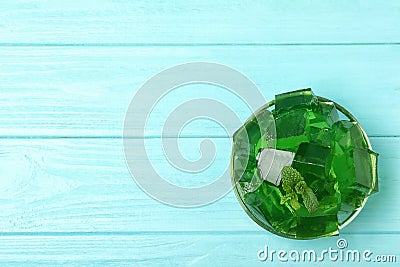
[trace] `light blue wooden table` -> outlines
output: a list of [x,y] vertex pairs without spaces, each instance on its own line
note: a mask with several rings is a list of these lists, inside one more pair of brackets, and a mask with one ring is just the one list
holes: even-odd
[[[190,61],[211,61],[228,65],[244,73],[260,87],[267,99],[272,99],[276,93],[310,86],[317,94],[334,100],[349,109],[359,120],[370,137],[374,149],[379,153],[380,192],[372,197],[358,217],[341,232],[340,238],[345,238],[351,249],[370,249],[376,255],[396,255],[399,263],[400,184],[399,169],[400,159],[400,1],[315,1],[309,0],[291,1],[140,1],[45,1],[9,0],[0,3],[0,266],[47,265],[185,266],[265,266],[273,264],[257,260],[257,252],[266,245],[273,249],[311,249],[320,250],[336,246],[337,237],[308,241],[296,241],[280,238],[261,229],[243,211],[232,192],[222,199],[210,205],[193,209],[179,209],[161,204],[145,194],[135,185],[125,164],[121,138],[125,112],[134,93],[148,78],[167,67]],[[194,180],[181,173],[176,173],[163,157],[160,147],[161,120],[156,120],[146,132],[155,165],[173,182],[193,186],[207,182],[229,165],[230,139],[216,123],[204,122],[188,124],[180,141],[182,153],[188,158],[199,158],[198,144],[205,138],[211,138],[219,150],[212,168],[200,179]],[[161,117],[179,100],[203,96],[219,99],[232,107],[243,120],[250,115],[235,99],[214,88],[194,88],[191,95],[179,91],[159,105],[156,118]],[[325,266],[337,266],[345,263],[326,261]],[[303,266],[292,262],[281,263],[275,260],[274,264]],[[395,262],[381,265],[397,266]],[[309,263],[318,267],[322,263]]]

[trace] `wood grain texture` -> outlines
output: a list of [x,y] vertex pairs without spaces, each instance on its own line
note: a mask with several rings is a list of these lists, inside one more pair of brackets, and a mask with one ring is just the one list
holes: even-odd
[[[397,263],[355,262],[350,262],[338,260],[334,262],[326,259],[325,262],[281,262],[275,257],[273,261],[260,262],[257,258],[257,253],[267,245],[270,250],[286,250],[289,254],[290,250],[297,250],[301,253],[305,250],[315,250],[319,257],[322,250],[337,249],[336,243],[337,237],[302,242],[284,239],[265,232],[261,233],[205,233],[197,234],[189,233],[149,234],[145,235],[137,234],[128,235],[124,234],[112,235],[62,235],[50,236],[42,235],[0,236],[0,264],[8,266],[20,266],[27,263],[31,266],[41,265],[96,266],[100,265],[115,266],[225,266],[271,266],[296,266],[300,265],[315,266],[343,266],[364,266],[365,264],[373,266],[393,266]],[[348,248],[343,251],[358,249],[362,254],[366,250],[372,251],[371,260],[380,255],[396,255],[399,249],[395,246],[382,248],[382,243],[396,243],[400,240],[398,234],[387,235],[383,234],[379,235],[367,234],[362,235],[352,234],[347,234],[342,236],[348,242]]]
[[357,1],[338,0],[325,2],[309,0],[295,1],[242,1],[238,2],[181,0],[169,2],[159,1],[75,1],[2,1],[0,7],[3,11],[0,17],[0,44],[53,44],[57,45],[70,44],[94,45],[113,44],[207,44],[212,43],[229,44],[268,43],[272,44],[281,43],[379,43],[400,42],[399,30],[400,3],[396,1],[387,1],[383,4],[379,0]]
[[[139,1],[105,0],[98,1],[0,0],[0,265],[5,266],[237,266],[272,265],[258,262],[256,252],[268,244],[273,249],[325,249],[336,246],[337,237],[308,241],[296,241],[280,238],[262,230],[245,214],[232,192],[216,203],[196,209],[178,209],[163,205],[143,193],[134,183],[125,165],[121,137],[125,112],[132,97],[141,85],[154,74],[168,67],[190,61],[211,61],[228,65],[244,73],[260,87],[266,99],[271,99],[278,93],[311,86],[317,94],[334,100],[345,107],[359,119],[371,139],[374,150],[380,153],[379,164],[380,192],[370,198],[360,215],[341,232],[341,237],[347,239],[350,249],[370,249],[376,254],[398,254],[400,213],[400,184],[398,168],[400,161],[400,120],[399,116],[400,86],[399,66],[400,58],[400,2],[371,0],[360,1],[332,0],[325,1],[305,0],[205,1],[185,0],[163,1]],[[183,156],[192,160],[200,157],[198,146],[202,138],[210,138],[218,149],[214,162],[205,172],[190,177],[172,168],[161,152],[161,129],[167,114],[181,103],[189,99],[208,96],[230,106],[243,121],[251,112],[231,94],[212,86],[190,86],[167,95],[153,111],[145,136],[153,165],[168,181],[185,186],[202,185],[211,181],[227,167],[230,149],[230,140],[221,126],[206,120],[193,121],[184,128],[179,143]],[[140,128],[134,128],[132,137],[139,141],[144,137]],[[325,266],[354,265],[341,262],[323,262]],[[321,263],[307,263],[307,266],[321,266]],[[282,266],[303,265],[288,263]]]
[[[191,61],[210,61],[226,64],[242,72],[255,82],[267,99],[272,99],[276,93],[307,87],[312,87],[317,94],[331,99],[344,106],[357,117],[369,135],[376,136],[396,136],[400,134],[399,129],[400,121],[398,104],[400,100],[400,77],[398,73],[398,62],[400,62],[400,46],[333,46],[217,47],[163,47],[73,48],[69,47],[19,48],[0,48],[0,136],[6,137],[21,136],[39,137],[54,136],[81,136],[85,137],[122,136],[122,130],[125,113],[131,99],[140,86],[156,73],[174,65]],[[244,121],[252,113],[239,98],[223,89],[213,86],[192,85],[179,88],[163,98],[153,111],[145,133],[150,136],[160,136],[164,122],[170,112],[185,101],[201,97],[208,97],[222,102],[230,108]],[[188,136],[225,136],[225,133],[218,124],[201,120],[190,125],[183,133]],[[134,136],[143,136],[142,128],[131,129]],[[229,130],[234,131],[237,125],[223,125]]]
[[[124,161],[121,140],[115,139],[8,139],[0,141],[0,206],[3,207],[0,225],[1,232],[117,232],[210,231],[256,231],[263,232],[244,212],[232,192],[219,201],[204,207],[192,209],[179,209],[164,205],[152,199],[138,188],[132,180]],[[380,194],[372,195],[362,212],[349,226],[344,229],[342,233],[390,233],[399,231],[398,225],[400,221],[400,206],[395,204],[400,201],[400,181],[396,171],[400,156],[400,138],[372,138],[371,142],[375,150],[381,154],[379,161]],[[230,143],[229,139],[219,138],[212,139],[218,151],[215,160],[207,170],[198,174],[189,174],[178,171],[165,159],[159,140],[153,138],[146,144],[154,167],[164,178],[175,184],[188,187],[204,185],[218,178],[229,165]],[[191,159],[199,157],[198,145],[202,139],[198,138],[185,138],[179,141],[182,153],[186,158]],[[146,159],[138,158],[138,166]]]

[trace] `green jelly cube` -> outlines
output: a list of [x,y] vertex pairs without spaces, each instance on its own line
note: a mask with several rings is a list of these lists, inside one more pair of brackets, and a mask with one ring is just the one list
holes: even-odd
[[320,146],[316,144],[310,143],[304,143],[299,146],[297,153],[296,151],[296,154],[295,159],[301,161],[316,164],[326,165],[328,161],[330,153],[330,149],[325,147]]
[[263,149],[266,148],[276,148],[276,132],[275,121],[274,117],[270,111],[268,110],[263,110],[253,119],[258,123],[259,127],[261,136],[257,143],[256,144],[255,148],[257,152],[257,153]]
[[277,137],[278,139],[283,138],[302,135],[307,135],[306,129],[307,125],[307,119],[308,109],[295,109],[297,110],[292,110],[284,113],[277,116],[275,120],[276,129]]
[[248,139],[250,144],[253,145],[254,145],[257,143],[261,136],[261,130],[256,120],[251,120],[245,124],[245,128],[249,139]]
[[310,120],[310,125],[313,126],[321,128],[327,128],[332,126],[335,122],[339,121],[339,114],[334,103],[332,102],[318,102],[318,105],[314,106],[313,108],[314,116],[316,117]]
[[341,198],[338,188],[337,181],[329,176],[330,168],[330,164],[332,156],[331,150],[329,148],[312,143],[302,143],[299,147],[294,159],[292,166],[301,173],[305,180],[316,196],[320,204],[317,211],[311,215],[306,209],[299,209],[296,213],[300,216],[313,216],[336,215],[339,209],[339,205]]
[[[234,134],[233,143],[233,150],[234,152],[232,160],[233,168],[233,174],[235,181],[242,179],[247,180],[247,176],[252,176],[251,172],[254,172],[253,168],[256,168],[255,146],[249,144],[248,136],[246,132],[245,128],[241,128]],[[250,173],[245,174],[249,171]]]
[[298,109],[294,110],[291,110],[276,116],[275,120],[277,139],[277,149],[287,150],[295,152],[300,144],[304,142],[309,142],[309,135],[307,129],[308,124],[307,121],[307,115],[309,111],[306,109]]
[[250,181],[252,179],[256,165],[257,164],[255,158],[253,161],[252,157],[244,157],[234,156],[233,164],[234,168],[234,172],[235,178],[246,181]]
[[324,178],[326,169],[324,165],[310,163],[294,160],[292,164],[292,167],[299,171],[305,179],[307,183],[308,184],[314,182],[315,179],[322,179]]
[[296,228],[297,232],[297,235],[302,236],[309,236],[311,235],[316,237],[325,236],[330,236],[338,234],[338,222],[337,215],[324,215],[326,216],[312,217],[298,217],[298,227]]
[[334,182],[330,182],[325,184],[323,188],[324,193],[322,193],[318,194],[323,196],[319,199],[319,205],[318,210],[324,215],[337,215],[340,209],[341,205],[341,195],[339,191],[338,193],[338,185],[336,181]]
[[378,191],[377,172],[377,160],[378,154],[370,150],[366,149],[355,148],[353,152],[354,163],[355,169],[355,180],[356,184],[368,189],[367,190],[367,193],[376,192]]
[[327,117],[328,124],[332,125],[336,122],[339,121],[339,114],[336,108],[336,105],[332,102],[319,102],[319,106],[322,113],[324,115]]
[[309,140],[310,139],[306,136],[303,135],[299,136],[295,136],[282,139],[278,139],[276,143],[276,146],[278,149],[285,150],[292,152],[295,152],[300,144],[304,142],[308,142]]
[[[361,206],[365,198],[369,194],[370,189],[357,181],[356,176],[356,171],[353,153],[350,153],[345,150],[337,143],[335,143],[334,150],[334,156],[332,159],[332,163],[330,173],[333,179],[337,179],[339,187],[339,190],[341,194],[342,204],[341,210],[345,211],[349,211],[348,206],[349,205],[355,208],[357,208]],[[366,184],[366,181],[361,176],[358,180]],[[362,157],[356,161],[363,161]],[[356,152],[356,156],[359,157],[358,152]],[[358,169],[363,168],[359,166]],[[361,173],[359,169],[357,172]]]
[[313,126],[311,126],[310,129],[310,141],[317,144],[321,146],[327,147],[331,147],[331,144],[334,139],[335,135],[335,133],[332,129],[328,128],[321,128],[323,129]]
[[[341,204],[340,211],[350,213],[362,206],[367,196],[367,194],[361,190],[348,188],[349,189],[342,190],[341,194],[342,198],[342,202]],[[351,207],[350,209],[348,208]]]
[[330,167],[329,164],[331,156],[331,151],[329,148],[321,146],[316,144],[310,143],[302,143],[299,147],[297,151],[292,165],[296,169],[301,173],[309,173],[321,177],[325,177]]
[[333,130],[334,129],[336,133],[336,137],[335,139],[342,148],[348,150],[348,149],[352,149],[356,147],[363,148],[368,148],[368,146],[367,141],[366,141],[362,130],[360,126],[357,122],[343,121],[344,120],[336,122],[333,126]]
[[260,206],[263,202],[263,200],[257,193],[253,192],[249,192],[244,195],[244,201],[245,203],[254,207]]
[[276,133],[275,126],[275,120],[273,115],[272,112],[267,109],[266,109],[259,111],[252,120],[254,122],[258,125],[261,132],[261,135],[267,135],[271,138],[275,138]]
[[237,135],[236,138],[234,136],[233,144],[234,152],[234,156],[242,158],[245,157],[247,158],[249,156],[255,154],[254,146],[250,146],[248,141],[247,138],[248,137],[241,139],[243,138],[237,138]]
[[303,89],[290,92],[276,95],[275,98],[275,108],[276,112],[280,113],[282,111],[291,109],[296,106],[304,106],[309,107],[313,104],[317,102],[317,98],[312,91],[311,88],[306,88],[308,89]]
[[[320,188],[312,188],[312,189],[316,196],[318,200],[319,204],[318,209],[313,213],[308,212],[302,203],[301,207],[295,212],[297,216],[302,217],[318,217],[328,215],[337,215],[340,208],[341,198],[340,193],[335,191],[334,187],[334,183],[330,183],[330,190],[326,190],[321,180],[319,180],[321,183]],[[331,194],[330,193],[331,190],[335,192]]]
[[289,233],[292,231],[290,229],[296,225],[291,225],[290,220],[294,221],[293,220],[293,216],[290,209],[288,209],[286,205],[281,205],[280,201],[282,197],[282,194],[278,187],[275,186],[266,182],[264,182],[259,188],[252,193],[247,194],[245,198],[245,204],[252,205],[254,212],[255,210],[256,217],[263,221],[267,219],[269,224],[277,230],[283,231],[285,233]]
[[335,136],[335,132],[331,128],[333,124],[339,120],[339,115],[333,102],[319,102],[317,106],[313,108],[313,112],[309,112],[309,123],[310,141],[322,146],[326,147],[330,147],[332,142]]
[[251,168],[256,167],[256,160],[255,155],[257,154],[256,149],[256,145],[259,140],[261,135],[260,130],[257,124],[253,121],[248,121],[244,126],[240,128],[234,133],[233,138],[233,146],[235,151],[233,164],[235,170],[244,170],[243,165],[247,164],[247,160],[250,163],[248,169]]
[[233,175],[236,181],[251,181],[256,169],[257,163],[255,155],[257,155],[259,150],[263,145],[267,146],[266,141],[262,143],[260,137],[272,139],[270,140],[276,139],[275,136],[274,118],[272,114],[269,110],[263,110],[257,114],[257,116],[245,123],[245,125],[240,128],[234,133],[233,140],[234,153],[232,162],[233,166]]
[[355,121],[353,127],[350,128],[350,134],[352,142],[353,147],[360,148],[364,148],[364,149],[368,148],[368,145],[364,135],[364,133],[360,125],[356,122]]

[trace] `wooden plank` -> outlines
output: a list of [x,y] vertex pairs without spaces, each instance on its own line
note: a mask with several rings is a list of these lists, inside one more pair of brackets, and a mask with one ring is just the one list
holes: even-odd
[[400,3],[394,0],[382,2],[377,0],[359,1],[321,1],[305,0],[293,2],[271,0],[243,1],[234,3],[230,1],[176,1],[172,2],[144,1],[69,1],[61,3],[48,0],[44,1],[1,1],[0,6],[2,11],[0,29],[0,43],[7,44],[13,43],[22,44],[79,44],[83,45],[122,44],[179,44],[240,43],[244,44],[253,43],[366,43],[400,42],[398,31],[400,27]]
[[[122,150],[122,142],[118,139],[97,139],[0,139],[0,208],[2,212],[0,219],[0,232],[97,232],[200,231],[255,231],[264,232],[244,212],[232,192],[217,202],[201,208],[181,209],[164,205],[150,198],[135,185],[126,167]],[[396,204],[400,202],[400,181],[396,171],[400,160],[400,138],[371,138],[375,150],[381,154],[379,159],[380,177],[380,192],[372,196],[363,210],[355,220],[342,233],[385,233],[398,232],[398,225],[400,221],[400,206]],[[219,177],[229,164],[230,144],[229,139],[219,138],[211,139],[215,144],[218,152],[211,167],[199,174],[190,175],[178,171],[165,160],[159,139],[153,137],[147,144],[147,148],[151,153],[153,166],[164,177],[173,183],[184,186],[202,186]],[[182,154],[189,159],[195,159],[199,157],[198,145],[202,139],[198,138],[185,138],[179,141]],[[139,164],[146,159],[138,158]]]
[[[18,266],[25,265],[30,266],[43,265],[96,266],[100,265],[131,266],[247,266],[258,266],[273,265],[283,266],[303,264],[310,266],[320,266],[324,264],[331,266],[342,264],[349,266],[363,266],[363,264],[373,264],[373,266],[393,266],[394,262],[377,263],[373,261],[380,255],[393,255],[392,261],[399,261],[399,257],[397,244],[400,240],[400,235],[347,234],[342,236],[347,241],[348,247],[344,249],[338,249],[337,244],[338,237],[326,238],[304,242],[280,238],[267,233],[230,233],[219,232],[195,234],[191,233],[148,234],[92,235],[57,235],[53,236],[37,234],[29,236],[0,236],[0,263],[5,266]],[[288,254],[293,250],[297,250],[300,255],[300,262],[293,262],[286,254],[287,262],[281,262],[275,253],[271,262],[270,257],[264,262],[259,260],[257,255],[260,250],[264,250],[267,245],[269,250],[285,250]],[[317,256],[321,261],[307,261],[307,254],[303,257],[303,250],[314,250]],[[337,260],[330,260],[327,253],[322,262],[321,252],[329,249],[343,252],[332,253],[332,259],[337,255]],[[365,249],[371,251],[370,258],[372,262],[366,262],[363,257]],[[360,252],[360,261],[348,254],[348,251]]]
[[[83,137],[104,136],[121,137],[125,112],[134,94],[145,81],[163,69],[185,62],[194,61],[209,61],[222,63],[237,69],[245,74],[256,83],[267,99],[271,99],[278,93],[311,86],[317,94],[334,100],[343,105],[358,118],[369,135],[380,136],[396,136],[400,134],[399,102],[400,98],[398,67],[400,59],[400,46],[310,46],[260,47],[214,46],[212,47],[165,47],[83,48],[79,47],[11,48],[0,47],[0,136],[6,137],[25,136],[35,137],[48,136],[79,136]],[[192,85],[179,88],[166,95],[157,105],[151,114],[146,131],[148,136],[160,136],[162,127],[169,113],[185,101],[202,97],[208,97],[222,102],[244,121],[251,113],[244,103],[236,96],[223,89],[209,85]],[[189,136],[226,136],[220,125],[207,121],[201,120],[190,124],[184,130],[183,134]],[[132,128],[133,135],[142,136],[142,128]],[[226,124],[228,131],[236,130],[236,125]]]

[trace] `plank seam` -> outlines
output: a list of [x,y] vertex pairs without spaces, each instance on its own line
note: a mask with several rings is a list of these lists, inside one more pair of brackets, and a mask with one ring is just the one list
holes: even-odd
[[[39,139],[61,139],[59,140],[66,139],[106,139],[104,140],[111,139],[118,139],[122,140],[122,136],[113,135],[105,136],[55,136],[57,135],[51,136],[25,136],[0,136],[0,140],[13,139],[23,139],[21,140],[30,139],[34,140]],[[158,139],[162,138],[167,139],[192,139],[190,138],[197,139],[204,138],[221,139],[232,138],[232,136],[216,135],[206,135],[208,136],[200,135],[185,135],[177,137],[175,136],[168,136],[152,135],[147,136],[130,136],[124,138],[131,139]],[[369,138],[400,138],[400,135],[368,135]]]
[[367,42],[363,43],[353,42],[345,42],[343,43],[0,43],[0,47],[208,47],[231,46],[255,47],[264,46],[396,46],[400,45],[400,42]]
[[[222,235],[254,235],[267,234],[272,236],[273,235],[266,231],[256,230],[251,231],[121,231],[111,232],[113,231],[105,232],[43,232],[0,232],[0,237],[12,237],[16,236],[25,237],[49,237],[58,236],[62,237],[79,236],[127,236],[150,235],[164,236],[175,235],[213,235],[217,234]],[[380,232],[358,232],[350,233],[342,232],[341,235],[399,235],[400,231],[382,231]]]

